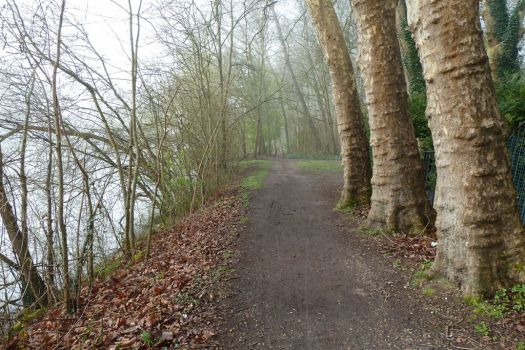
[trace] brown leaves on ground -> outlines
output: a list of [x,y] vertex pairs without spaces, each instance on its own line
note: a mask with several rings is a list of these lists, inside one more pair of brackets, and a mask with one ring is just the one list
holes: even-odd
[[208,347],[213,342],[216,301],[220,293],[219,280],[229,270],[225,264],[226,251],[236,233],[243,208],[237,196],[230,194],[192,215],[188,216],[174,229],[155,235],[150,258],[120,268],[108,279],[96,282],[91,290],[84,288],[82,292],[82,304],[75,315],[66,315],[59,309],[52,309],[39,320],[26,327],[9,345],[13,348],[66,349],[147,349],[151,348],[188,349]]
[[435,229],[428,235],[423,236],[421,235],[395,234],[391,235],[385,235],[378,237],[381,253],[387,253],[397,258],[403,258],[418,262],[434,260],[436,251],[436,248],[432,246],[432,242],[436,242]]
[[[428,233],[419,235],[401,233],[385,234],[381,234],[377,236],[373,236],[374,245],[378,248],[380,252],[398,258],[406,259],[417,263],[429,260],[434,260],[436,251],[436,247],[431,245],[437,241],[436,230],[434,226]],[[355,207],[352,211],[352,218],[359,227],[367,224],[365,224],[370,208],[368,205]]]

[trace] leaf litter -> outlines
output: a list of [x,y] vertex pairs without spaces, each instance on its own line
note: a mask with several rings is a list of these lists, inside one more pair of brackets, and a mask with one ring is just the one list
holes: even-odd
[[5,345],[8,349],[26,348],[33,349],[180,349],[215,348],[215,329],[219,300],[224,297],[221,286],[224,276],[230,271],[227,251],[241,227],[240,219],[245,210],[236,190],[231,190],[194,214],[186,216],[175,228],[154,235],[152,245],[151,256],[122,266],[105,280],[97,280],[91,289],[84,287],[81,292],[80,304],[75,315],[68,315],[58,307],[50,310],[41,317],[31,322]]

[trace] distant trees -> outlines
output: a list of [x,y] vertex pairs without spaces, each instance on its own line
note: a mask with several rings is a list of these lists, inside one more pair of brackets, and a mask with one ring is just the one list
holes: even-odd
[[[106,56],[89,34],[89,25],[80,21],[75,13],[78,9],[59,0],[46,3],[35,0],[22,3],[9,0],[0,12],[3,46],[7,55],[0,57],[0,139],[2,154],[2,232],[0,236],[1,283],[3,291],[0,308],[8,313],[36,303],[42,305],[60,300],[70,311],[83,285],[90,285],[100,272],[100,265],[111,253],[127,257],[140,256],[143,248],[147,251],[152,232],[160,225],[168,225],[185,213],[196,208],[229,181],[234,162],[241,158],[291,152],[333,153],[338,148],[326,86],[304,73],[307,67],[294,61],[294,53],[288,54],[300,90],[294,89],[289,69],[271,60],[269,50],[280,44],[269,2],[256,0],[243,3],[215,1],[204,11],[193,1],[176,2],[164,1],[159,8],[145,8],[140,0],[133,0],[121,7],[115,4],[115,14],[122,17],[123,33],[119,38],[124,62]],[[147,23],[144,10],[155,19],[156,37],[166,54],[163,62],[149,62],[142,58]],[[288,46],[292,36],[303,44],[303,38],[292,30],[287,34],[286,22],[281,30]],[[323,65],[315,64],[316,74],[326,81]],[[141,234],[147,234],[146,247],[138,243]],[[318,149],[312,135],[317,134],[321,145]],[[297,93],[303,94],[304,104],[298,103]],[[305,118],[305,107],[311,118]]]

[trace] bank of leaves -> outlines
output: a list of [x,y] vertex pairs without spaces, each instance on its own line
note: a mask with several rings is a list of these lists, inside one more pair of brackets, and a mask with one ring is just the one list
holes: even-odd
[[227,266],[228,248],[236,234],[244,211],[238,193],[229,193],[192,215],[188,216],[173,229],[155,235],[150,259],[140,258],[121,267],[105,280],[97,280],[92,289],[83,288],[81,302],[75,315],[66,315],[59,308],[51,310],[35,321],[27,325],[4,345],[9,348],[70,349],[145,349],[155,348],[184,349],[214,346],[214,321],[217,316],[216,308],[221,297],[221,279],[229,270]]

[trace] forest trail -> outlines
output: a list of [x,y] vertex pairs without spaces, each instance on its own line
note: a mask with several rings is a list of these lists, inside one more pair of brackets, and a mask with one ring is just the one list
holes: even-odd
[[235,268],[237,276],[232,283],[233,295],[227,301],[222,344],[223,349],[353,349],[448,349],[442,335],[446,328],[446,324],[421,302],[421,293],[406,287],[407,281],[397,273],[385,258],[362,244],[364,237],[356,232],[356,228],[344,228],[342,215],[333,210],[339,193],[341,174],[337,172],[313,172],[297,169],[296,162],[289,160],[275,160],[264,187],[251,200],[246,228],[239,238],[240,261]]

